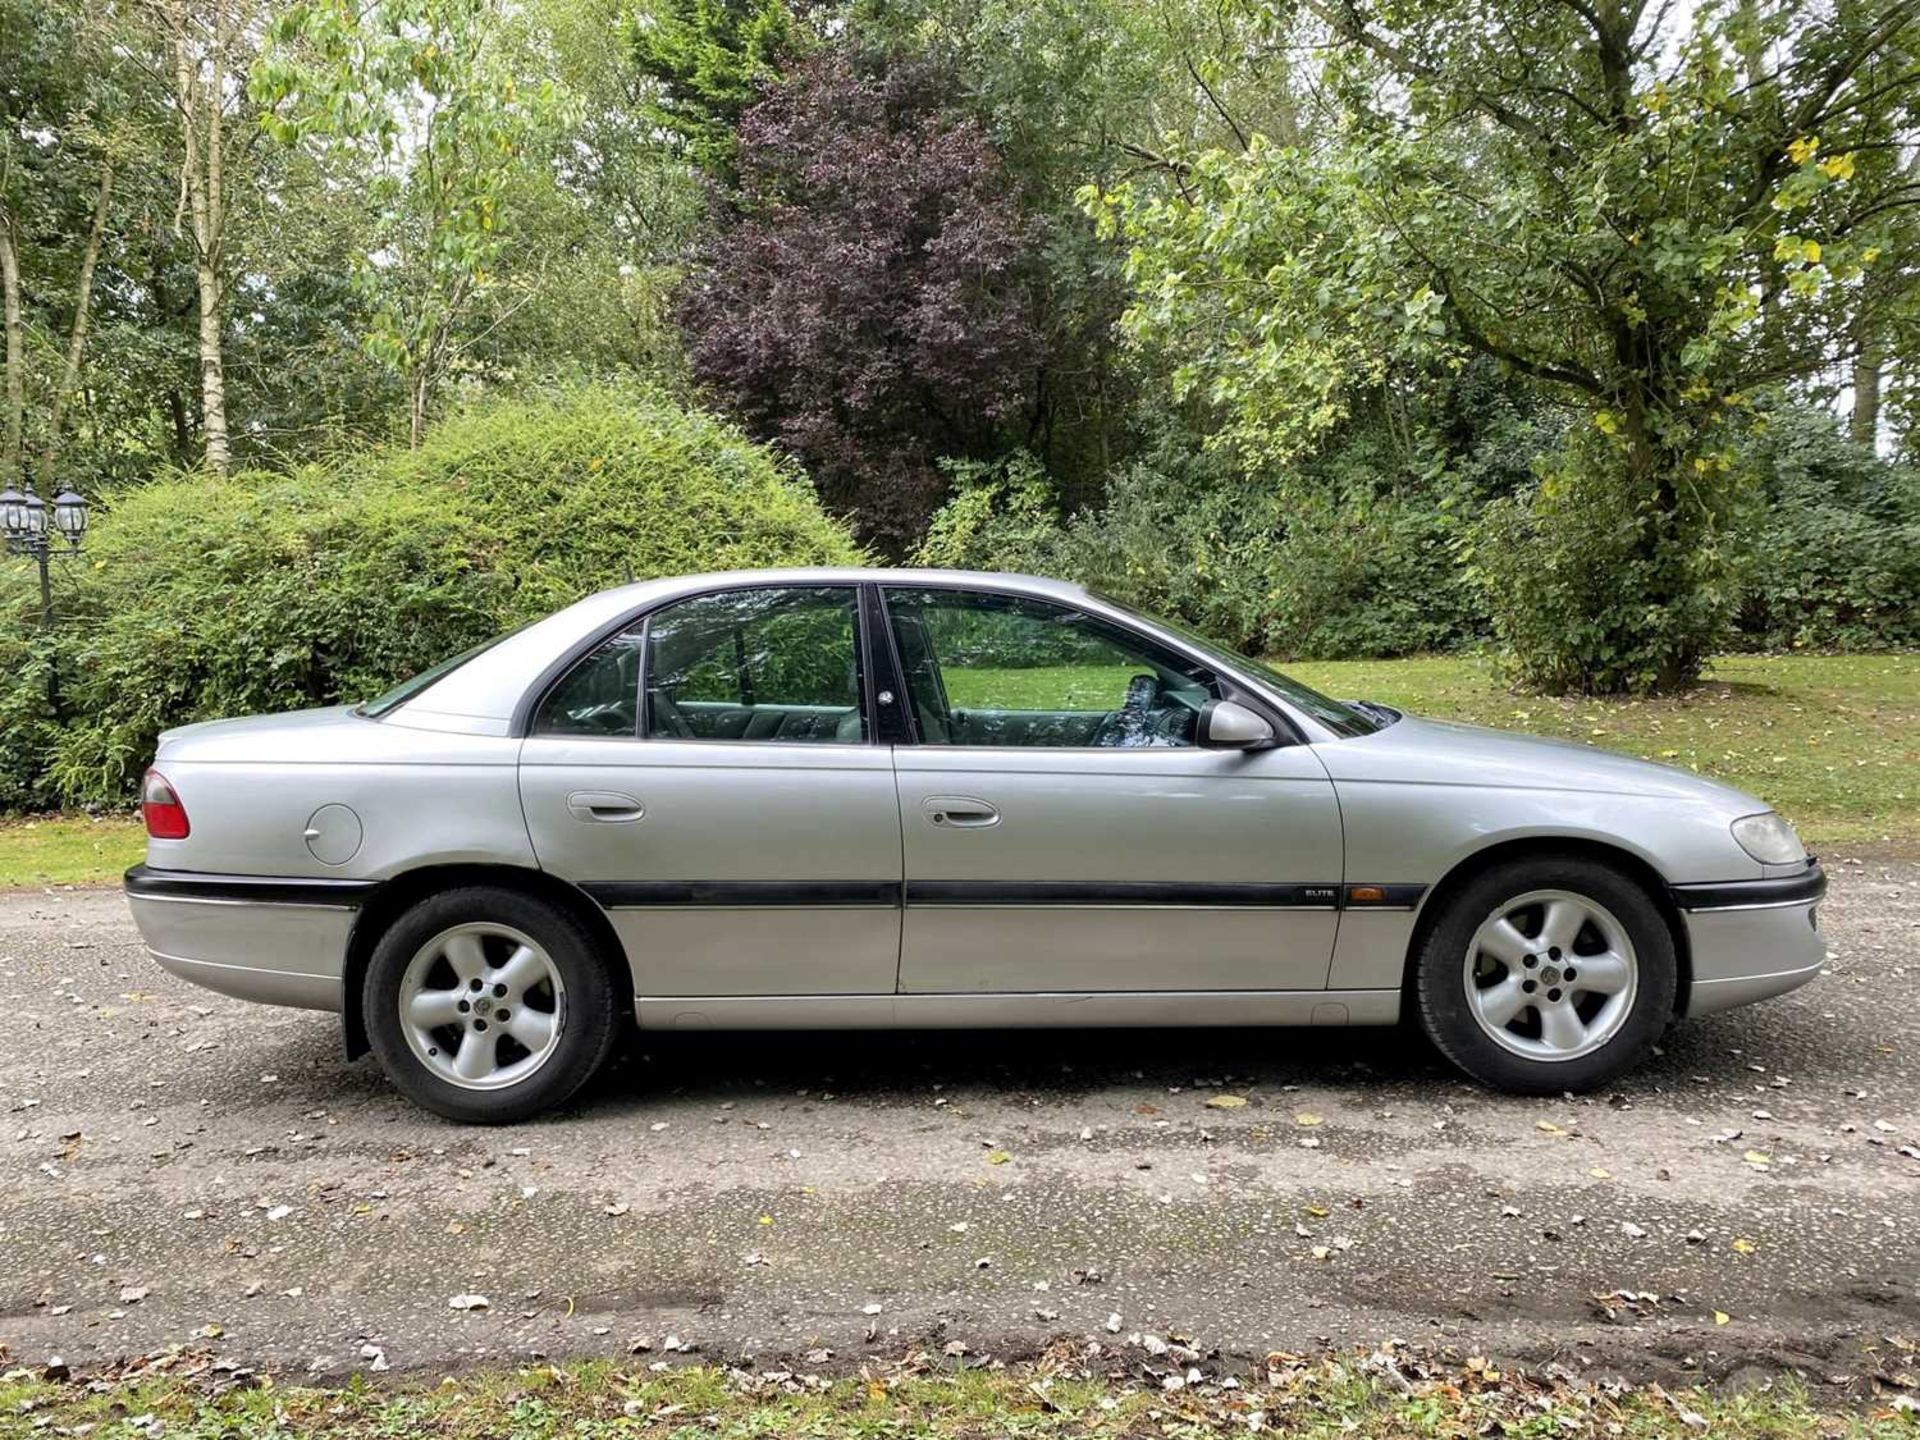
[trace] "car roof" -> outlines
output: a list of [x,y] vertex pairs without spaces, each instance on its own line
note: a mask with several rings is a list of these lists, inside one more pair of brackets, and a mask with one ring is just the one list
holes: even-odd
[[398,723],[439,729],[505,734],[521,699],[558,659],[568,654],[581,642],[639,612],[682,597],[718,590],[780,585],[894,583],[1006,591],[1078,605],[1101,604],[1083,586],[1059,580],[1009,573],[930,569],[853,567],[794,567],[716,572],[652,579],[599,591],[516,631],[397,707],[389,718]]
[[602,591],[578,603],[587,604],[611,597],[622,597],[634,606],[717,588],[739,588],[754,585],[905,583],[978,588],[1005,588],[1051,598],[1080,600],[1092,598],[1084,586],[1072,582],[1018,573],[927,568],[838,567],[784,567],[712,572],[642,581]]

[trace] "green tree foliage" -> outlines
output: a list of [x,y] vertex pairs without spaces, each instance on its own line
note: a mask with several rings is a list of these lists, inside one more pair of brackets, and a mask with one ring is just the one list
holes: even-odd
[[250,91],[267,109],[262,126],[285,144],[313,140],[349,147],[371,170],[370,195],[378,220],[354,273],[369,306],[368,350],[404,376],[409,390],[409,435],[419,444],[440,386],[462,353],[462,322],[478,294],[491,284],[508,250],[526,237],[517,233],[507,204],[564,121],[562,95],[550,79],[536,78],[536,54],[501,0],[390,0],[357,9],[318,1],[290,6],[274,21],[271,44],[254,68]]
[[[1501,520],[1478,556],[1500,610],[1502,631],[1524,680],[1556,689],[1645,690],[1684,686],[1725,631],[1732,604],[1733,526],[1743,497],[1735,446],[1762,387],[1816,371],[1846,349],[1863,275],[1908,253],[1908,207],[1920,197],[1883,150],[1920,87],[1911,10],[1843,6],[1817,14],[1792,3],[1708,4],[1669,24],[1670,11],[1614,0],[1572,0],[1489,15],[1451,0],[1395,0],[1376,6],[1305,0],[1262,7],[1276,29],[1324,42],[1326,122],[1308,141],[1174,155],[1165,181],[1088,193],[1089,207],[1133,240],[1134,334],[1170,357],[1176,388],[1216,408],[1224,438],[1253,458],[1284,459],[1307,451],[1343,418],[1352,389],[1381,380],[1393,363],[1446,363],[1483,353],[1578,408],[1586,422],[1523,514]],[[1576,562],[1604,535],[1606,572]]]
[[636,97],[635,110],[699,171],[729,185],[734,178],[735,132],[743,113],[802,46],[804,36],[784,0],[645,0],[629,17],[624,34],[645,87]]
[[960,103],[981,121],[1002,157],[1032,235],[1023,268],[1039,343],[1037,375],[1019,444],[1042,462],[1068,502],[1077,506],[1097,501],[1110,472],[1147,434],[1146,416],[1161,388],[1160,376],[1128,363],[1113,328],[1128,299],[1124,248],[1098,235],[1073,197],[1084,184],[1110,185],[1155,164],[1164,133],[1177,133],[1187,145],[1237,146],[1249,125],[1290,134],[1293,99],[1271,74],[1286,67],[1252,18],[1204,0],[926,0],[855,0],[849,25],[857,36],[896,55],[935,57],[956,75]]
[[1381,389],[1355,401],[1355,414],[1307,461],[1253,472],[1218,448],[1205,449],[1173,422],[1116,474],[1102,499],[1065,519],[1052,481],[1032,458],[952,466],[957,493],[935,518],[918,558],[924,563],[986,569],[1032,570],[1071,577],[1148,610],[1171,615],[1248,650],[1298,658],[1389,655],[1470,644],[1488,629],[1485,601],[1461,564],[1461,552],[1484,505],[1530,485],[1532,455],[1557,443],[1560,428],[1551,412],[1521,404],[1485,363],[1428,393]]
[[[51,734],[33,708],[35,676],[23,671],[0,692],[0,716],[31,722],[53,761],[37,799],[100,800],[122,797],[151,754],[160,729],[196,719],[356,700],[476,642],[623,579],[727,567],[858,562],[861,553],[792,470],[721,422],[636,392],[595,388],[482,407],[435,428],[418,449],[380,448],[279,472],[183,473],[127,493],[104,510],[90,538],[90,563],[65,587],[60,686],[64,724]],[[0,656],[36,653],[25,607],[9,602],[0,621]]]
[[954,103],[953,74],[942,66],[832,50],[807,61],[742,119],[739,197],[700,252],[680,310],[694,373],[739,412],[755,435],[781,442],[807,466],[829,503],[857,515],[863,533],[896,554],[918,537],[942,494],[939,456],[992,454],[1003,447],[1031,392],[1037,344],[1021,267],[1028,238],[1010,179],[981,125]]

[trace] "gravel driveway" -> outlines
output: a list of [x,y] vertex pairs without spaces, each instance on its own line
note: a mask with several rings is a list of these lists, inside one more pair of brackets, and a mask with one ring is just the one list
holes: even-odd
[[505,1130],[460,1129],[411,1109],[388,1091],[372,1062],[343,1063],[332,1016],[248,1006],[176,983],[146,960],[117,893],[0,895],[0,1135],[0,1341],[15,1359],[86,1365],[182,1343],[251,1365],[320,1374],[683,1346],[713,1361],[803,1355],[837,1366],[927,1340],[1010,1358],[1064,1335],[1124,1349],[1141,1335],[1178,1335],[1231,1356],[1402,1339],[1538,1360],[1550,1355],[1639,1375],[1797,1365],[1822,1379],[1911,1366],[1920,1303],[1920,863],[1840,859],[1826,912],[1833,972],[1798,994],[1676,1030],[1659,1059],[1606,1095],[1542,1100],[1503,1099],[1455,1078],[1410,1034],[1274,1032],[651,1038],[561,1118]]

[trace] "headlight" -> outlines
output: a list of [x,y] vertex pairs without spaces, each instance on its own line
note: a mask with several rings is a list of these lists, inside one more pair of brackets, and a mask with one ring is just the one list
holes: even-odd
[[1734,839],[1749,855],[1761,863],[1781,865],[1798,863],[1805,859],[1805,848],[1792,827],[1776,813],[1768,812],[1740,818],[1732,822],[1731,831]]

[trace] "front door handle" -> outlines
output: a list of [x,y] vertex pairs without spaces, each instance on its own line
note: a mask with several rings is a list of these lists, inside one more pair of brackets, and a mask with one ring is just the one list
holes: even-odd
[[641,820],[645,812],[642,803],[630,795],[619,792],[584,791],[571,793],[567,798],[567,807],[576,819],[587,822],[610,823],[623,823]]
[[985,828],[997,824],[1001,817],[999,811],[986,801],[971,796],[932,796],[923,801],[922,810],[928,821],[937,826],[959,828]]

